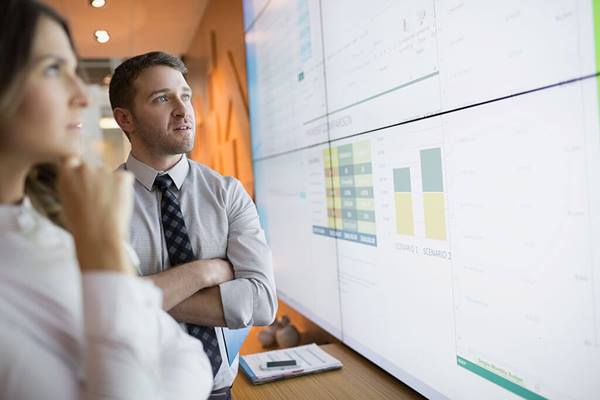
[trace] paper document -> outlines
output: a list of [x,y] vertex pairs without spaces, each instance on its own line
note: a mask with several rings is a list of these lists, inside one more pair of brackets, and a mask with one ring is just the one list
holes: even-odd
[[[243,371],[253,383],[257,384],[307,374],[341,368],[342,364],[341,362],[327,353],[314,343],[307,345],[253,354],[240,357],[240,365]],[[283,360],[296,360],[297,366],[293,368],[285,368],[263,369],[267,361],[281,361]]]

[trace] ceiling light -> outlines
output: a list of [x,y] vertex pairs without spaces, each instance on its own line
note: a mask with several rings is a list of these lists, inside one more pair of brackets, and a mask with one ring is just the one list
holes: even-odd
[[89,2],[92,7],[96,8],[100,8],[104,6],[105,6],[106,2],[105,0],[90,0]]
[[110,39],[109,33],[105,30],[96,30],[94,34],[96,39],[99,43],[107,43]]

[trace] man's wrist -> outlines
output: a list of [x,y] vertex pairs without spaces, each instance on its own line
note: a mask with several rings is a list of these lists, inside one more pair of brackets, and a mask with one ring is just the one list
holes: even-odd
[[200,290],[213,286],[214,286],[214,274],[210,262],[212,260],[196,260],[191,266],[195,275],[195,279],[198,284]]
[[194,267],[198,274],[198,281],[202,289],[215,286],[231,278],[224,273],[225,268],[229,268],[229,265],[227,261],[220,259],[209,259],[205,260],[196,260]]

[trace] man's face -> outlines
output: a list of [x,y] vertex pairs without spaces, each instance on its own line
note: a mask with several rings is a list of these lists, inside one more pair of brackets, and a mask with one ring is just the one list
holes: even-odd
[[135,126],[133,133],[140,141],[132,141],[132,146],[137,142],[145,147],[147,151],[156,156],[164,156],[180,154],[191,151],[194,145],[195,131],[195,118],[191,100],[192,93],[190,88],[180,72],[168,66],[154,66],[143,71],[134,82],[136,91],[131,112]]

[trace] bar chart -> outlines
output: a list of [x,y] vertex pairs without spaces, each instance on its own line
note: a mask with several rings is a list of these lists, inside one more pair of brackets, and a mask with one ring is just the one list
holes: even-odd
[[423,219],[418,219],[424,223],[424,236],[429,239],[442,240],[447,240],[446,223],[446,209],[443,176],[441,147],[419,149],[419,160],[420,164],[419,175],[421,182],[421,192],[415,192],[413,188],[413,180],[411,176],[412,166],[393,168],[393,175],[394,197],[396,217],[396,230],[399,235],[410,236],[415,236],[415,213],[416,209],[412,199],[422,195],[422,205]]

